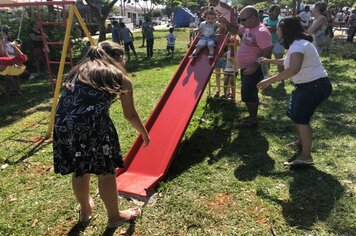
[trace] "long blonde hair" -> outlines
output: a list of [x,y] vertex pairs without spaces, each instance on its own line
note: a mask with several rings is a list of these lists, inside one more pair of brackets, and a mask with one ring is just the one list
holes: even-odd
[[71,80],[75,77],[77,77],[77,80],[94,88],[101,91],[116,95],[128,92],[122,89],[122,84],[124,76],[128,76],[123,66],[118,60],[123,60],[124,51],[119,44],[112,42],[108,41],[104,41],[95,46],[91,47],[87,53],[77,66],[70,70],[68,74],[64,77],[64,84],[71,83]]

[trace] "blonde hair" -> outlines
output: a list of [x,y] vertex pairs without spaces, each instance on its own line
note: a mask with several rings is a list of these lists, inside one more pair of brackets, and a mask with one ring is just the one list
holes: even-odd
[[69,71],[67,75],[64,79],[64,84],[72,83],[71,82],[76,75],[77,80],[94,88],[100,91],[106,92],[116,96],[123,93],[127,93],[128,92],[122,89],[122,85],[123,79],[127,74],[123,66],[118,60],[123,60],[124,51],[119,44],[113,42],[107,41],[103,41],[96,46],[92,46],[84,57],[79,63],[79,64]]

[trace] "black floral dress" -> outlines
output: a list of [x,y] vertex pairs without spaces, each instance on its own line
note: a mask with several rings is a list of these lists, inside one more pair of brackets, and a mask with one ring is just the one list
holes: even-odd
[[92,173],[97,175],[114,174],[117,167],[124,167],[118,136],[115,128],[109,116],[109,109],[112,102],[112,96],[107,93],[99,91],[83,83],[75,81],[71,90],[65,89],[59,101],[56,112],[55,119],[53,139],[54,171],[63,175],[75,172],[75,176],[81,176],[87,173]]

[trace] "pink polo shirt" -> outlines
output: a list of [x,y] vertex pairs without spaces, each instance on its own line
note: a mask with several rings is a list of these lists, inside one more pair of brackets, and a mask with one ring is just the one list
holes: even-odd
[[268,29],[262,24],[261,24],[253,28],[246,28],[240,24],[239,29],[239,33],[242,37],[239,48],[236,55],[237,65],[239,69],[244,69],[254,64],[261,55],[262,50],[272,46],[272,40],[271,35]]

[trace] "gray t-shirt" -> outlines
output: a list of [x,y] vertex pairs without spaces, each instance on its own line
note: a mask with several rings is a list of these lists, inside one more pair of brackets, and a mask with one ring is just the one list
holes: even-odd
[[132,42],[133,40],[132,36],[131,38],[130,30],[127,28],[121,28],[119,29],[121,36],[121,37],[124,42],[125,43]]
[[207,24],[205,20],[204,22],[201,23],[199,27],[202,31],[201,36],[207,38],[214,38],[215,36],[215,31],[218,29],[219,25],[219,24],[215,22],[212,24]]

